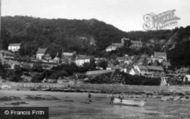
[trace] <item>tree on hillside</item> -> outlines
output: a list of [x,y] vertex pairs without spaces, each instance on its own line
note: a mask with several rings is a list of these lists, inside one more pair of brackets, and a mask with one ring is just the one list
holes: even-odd
[[177,44],[176,44],[175,48],[170,51],[168,51],[168,58],[169,58],[171,62],[174,67],[176,66],[180,67],[185,66],[185,67],[190,66],[190,54],[189,56],[190,52],[190,48],[189,50],[190,46],[190,41],[186,40],[188,41],[181,42]]
[[41,62],[36,62],[38,63],[34,63],[32,69],[34,72],[42,72],[43,70],[43,68]]

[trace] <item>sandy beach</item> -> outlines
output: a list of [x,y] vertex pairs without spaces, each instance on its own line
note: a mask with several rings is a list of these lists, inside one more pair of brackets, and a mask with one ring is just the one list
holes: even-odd
[[[7,90],[0,90],[0,106],[3,107],[22,106],[26,106],[49,107],[49,115],[50,119],[127,119],[125,118],[139,119],[156,118],[154,119],[161,118],[173,118],[171,119],[186,118],[186,119],[190,118],[189,110],[190,106],[189,100],[184,102],[180,101],[173,102],[173,101],[164,102],[159,99],[153,99],[149,98],[146,103],[145,106],[141,107],[124,106],[116,105],[109,104],[110,99],[107,94],[96,94],[92,93],[92,100],[91,104],[88,100],[87,93],[73,93],[59,92],[39,91]],[[127,95],[124,96],[127,97]]]

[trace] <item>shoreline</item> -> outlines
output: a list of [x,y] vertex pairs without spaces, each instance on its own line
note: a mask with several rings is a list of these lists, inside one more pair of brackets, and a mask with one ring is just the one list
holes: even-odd
[[82,93],[89,92],[93,93],[112,94],[112,93],[115,94],[124,93],[130,95],[142,95],[153,96],[157,95],[164,96],[184,96],[189,95],[190,97],[190,86],[149,86],[137,85],[133,85],[113,84],[84,84],[78,83],[70,85],[71,84],[66,83],[62,84],[44,83],[23,83],[7,82],[3,82],[1,83],[0,84],[0,89],[4,89],[23,90],[42,91],[61,92],[77,92]]

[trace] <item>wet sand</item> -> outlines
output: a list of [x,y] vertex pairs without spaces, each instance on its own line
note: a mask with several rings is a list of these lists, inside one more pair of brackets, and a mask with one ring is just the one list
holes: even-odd
[[189,119],[190,117],[189,111],[190,109],[190,102],[177,101],[173,102],[173,101],[164,102],[159,99],[148,99],[146,104],[142,107],[122,106],[109,104],[110,98],[107,97],[107,94],[92,94],[92,100],[91,104],[88,100],[87,93],[68,93],[64,92],[32,91],[25,91],[19,90],[21,91],[11,90],[0,90],[0,106],[4,107],[6,106],[10,107],[11,106],[34,106],[49,107],[49,113],[50,119],[127,119],[125,118],[134,119],[156,119],[161,118],[168,119],[172,118],[173,119],[180,119],[178,118]]

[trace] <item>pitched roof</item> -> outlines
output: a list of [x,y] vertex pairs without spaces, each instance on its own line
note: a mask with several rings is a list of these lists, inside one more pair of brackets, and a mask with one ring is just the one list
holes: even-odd
[[167,61],[163,61],[162,64],[162,65],[167,66],[171,66],[171,63]]
[[20,43],[10,43],[9,46],[20,46],[22,44]]
[[53,60],[60,60],[60,58],[56,56]]
[[63,52],[63,55],[66,56],[71,56],[75,53],[69,52]]
[[133,70],[137,76],[138,75],[141,73],[137,70],[137,69],[133,69]]
[[37,54],[41,53],[39,54],[45,54],[47,50],[47,48],[38,48]]
[[80,55],[78,55],[76,59],[88,59],[92,58],[92,56]]
[[147,70],[149,69],[145,66],[141,65],[137,65],[140,69]]
[[44,56],[47,57],[51,57],[49,53],[48,53]]
[[108,64],[107,68],[111,68],[111,69],[115,67],[113,63],[112,62],[108,62]]
[[115,70],[98,70],[94,71],[90,71],[86,72],[86,75],[89,75],[87,76],[92,75],[99,75],[113,72]]
[[127,57],[117,57],[117,60],[123,60],[124,61],[130,59]]
[[10,55],[14,55],[16,54],[9,52],[11,51],[4,50],[0,50],[0,53],[4,53]]
[[148,69],[151,70],[164,71],[162,67],[160,66],[147,66]]
[[167,57],[166,52],[154,52],[154,56],[157,57],[166,57],[166,55]]
[[120,43],[113,43],[110,45],[117,46],[122,46],[122,44]]
[[131,39],[127,38],[123,37],[122,40],[129,40]]

